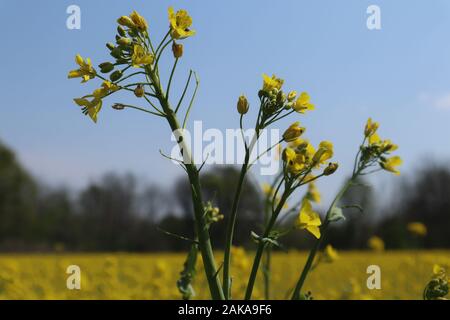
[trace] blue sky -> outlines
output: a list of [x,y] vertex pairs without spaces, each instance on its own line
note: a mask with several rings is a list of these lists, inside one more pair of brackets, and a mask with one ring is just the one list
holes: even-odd
[[[75,67],[74,55],[78,53],[93,60],[95,65],[110,58],[104,43],[114,40],[117,18],[136,9],[149,20],[152,37],[161,38],[167,30],[167,7],[186,8],[193,17],[196,36],[184,41],[185,53],[177,70],[178,82],[172,89],[180,90],[190,67],[197,71],[202,82],[191,121],[202,119],[204,128],[237,128],[238,122],[235,105],[238,96],[244,92],[255,107],[263,73],[276,74],[285,79],[285,89],[307,90],[316,105],[316,111],[279,124],[282,129],[298,118],[307,128],[307,136],[311,141],[330,140],[335,143],[335,159],[341,163],[340,173],[318,184],[323,190],[332,191],[337,187],[348,172],[366,119],[370,116],[381,123],[380,134],[393,140],[400,145],[399,153],[405,161],[402,172],[409,174],[429,159],[448,160],[450,156],[450,3],[446,0],[422,1],[331,1],[29,1],[0,1],[0,13],[2,24],[1,76],[0,139],[15,150],[23,164],[36,176],[51,184],[66,184],[78,188],[107,171],[133,172],[146,179],[170,187],[172,179],[184,173],[158,154],[159,149],[167,150],[170,137],[167,125],[163,120],[132,111],[118,112],[106,107],[118,99],[107,100],[97,123],[89,122],[72,102],[72,98],[91,92],[99,83],[79,84],[79,80],[67,80],[67,72]],[[366,8],[372,4],[380,5],[382,30],[369,31],[366,26]],[[71,3],[81,7],[81,30],[67,30],[66,25],[66,9]],[[379,187],[389,185],[394,179],[386,174],[373,180]],[[249,114],[249,119],[255,116],[255,108]]]

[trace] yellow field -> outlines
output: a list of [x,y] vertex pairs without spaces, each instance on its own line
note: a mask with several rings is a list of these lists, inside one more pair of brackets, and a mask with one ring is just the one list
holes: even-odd
[[[180,297],[175,284],[184,259],[182,254],[63,254],[59,255],[0,255],[0,299],[176,299]],[[406,252],[389,252],[379,253],[355,252],[340,253],[340,259],[332,263],[319,265],[311,274],[305,285],[305,289],[311,291],[315,299],[421,299],[422,291],[431,275],[433,264],[450,265],[450,251]],[[294,285],[306,256],[304,252],[274,253],[273,260],[273,274],[272,285],[274,298],[279,299],[285,298],[289,287]],[[233,297],[242,298],[252,259],[251,255],[244,255],[234,260]],[[372,264],[379,265],[381,269],[382,290],[369,290],[366,286],[366,267]],[[70,265],[78,265],[81,270],[81,290],[68,290],[66,286],[66,268]],[[203,274],[203,270],[199,269],[195,284],[196,298],[201,299],[209,298]],[[262,298],[262,284],[260,280],[255,290],[255,298]]]

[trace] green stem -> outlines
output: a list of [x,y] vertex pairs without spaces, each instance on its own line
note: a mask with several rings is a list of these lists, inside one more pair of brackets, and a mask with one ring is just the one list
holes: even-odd
[[[260,241],[256,252],[252,268],[247,287],[245,296],[245,300],[250,300],[251,298],[255,282],[259,267],[266,243],[264,241]],[[266,227],[262,238],[267,238],[269,235],[275,223],[277,218],[290,194],[291,190],[289,184],[285,189],[281,198]]]
[[191,186],[191,195],[193,203],[197,237],[200,252],[202,256],[205,272],[209,287],[212,299],[217,300],[223,300],[224,296],[219,278],[217,276],[217,269],[213,253],[209,231],[205,219],[204,207],[198,170],[192,159],[189,148],[186,144],[180,125],[172,108],[166,99],[163,91],[153,71],[148,69],[148,72],[155,86],[156,94],[163,110],[166,115],[166,118],[172,131],[181,132],[180,141],[183,151],[183,157],[188,160],[184,163]]
[[266,300],[270,300],[270,291],[271,271],[271,259],[272,251],[271,247],[266,248],[265,257],[263,264],[264,285],[264,292],[265,298]]
[[[248,171],[249,167],[250,156],[255,145],[259,137],[260,132],[258,128],[257,128],[248,148],[244,136],[243,137],[245,145],[245,156],[244,163],[242,166],[236,191],[234,197],[230,217],[228,221],[226,235],[224,258],[223,285],[224,292],[227,299],[230,299],[231,291],[230,265],[231,259],[231,248],[233,240],[238,208],[243,185],[245,180],[245,177]],[[242,116],[241,114],[240,123],[241,131],[242,133]]]
[[171,72],[167,87],[166,98],[167,101],[169,98],[170,87],[171,87],[173,76],[177,65],[178,59],[179,58],[176,58]]
[[352,184],[353,181],[355,180],[359,173],[359,172],[354,173],[351,178],[347,181],[338,193],[333,201],[330,206],[326,214],[325,221],[321,229],[321,237],[315,241],[314,245],[309,254],[306,262],[296,286],[292,295],[292,300],[298,300],[300,297],[300,293],[308,274],[311,269],[314,260],[318,250],[321,245],[326,233],[329,222],[330,224],[329,218],[331,213],[337,204]]
[[227,300],[231,298],[231,284],[230,271],[231,249],[234,234],[234,230],[236,221],[237,214],[237,210],[243,185],[247,171],[248,167],[249,157],[250,155],[248,150],[246,150],[245,160],[242,166],[237,187],[234,197],[231,212],[227,226],[224,257],[223,274],[223,288],[225,296]]

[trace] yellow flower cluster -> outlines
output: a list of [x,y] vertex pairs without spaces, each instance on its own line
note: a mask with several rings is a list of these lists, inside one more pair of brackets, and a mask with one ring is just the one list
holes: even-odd
[[412,222],[407,225],[407,227],[408,231],[412,234],[421,237],[425,237],[427,234],[427,228],[423,223],[419,222]]
[[297,91],[290,91],[286,97],[285,93],[281,90],[285,80],[278,78],[275,74],[271,77],[266,74],[263,74],[263,86],[260,92],[260,96],[268,98],[270,102],[266,107],[266,111],[271,112],[275,112],[281,108],[283,108],[287,110],[292,109],[299,113],[304,113],[310,110],[314,110],[314,104],[311,103],[309,94],[306,92],[302,92],[297,98]]
[[[83,59],[80,55],[76,55],[75,60],[79,68],[69,72],[68,78],[82,78],[83,83],[96,77],[100,78],[103,82],[102,88],[96,90],[93,94],[74,99],[76,104],[83,107],[82,112],[87,115],[95,122],[102,107],[102,99],[111,93],[122,89],[131,90],[125,86],[119,86],[118,82],[125,79],[124,73],[129,67],[140,68],[155,68],[156,59],[156,55],[161,53],[162,49],[158,52],[159,48],[155,49],[152,45],[148,31],[148,22],[137,11],[133,11],[129,16],[122,16],[117,19],[118,27],[117,26],[116,44],[108,43],[107,47],[110,51],[110,55],[116,60],[113,62],[104,62],[98,65],[100,72],[104,74],[110,74],[108,81],[95,70],[90,59]],[[171,6],[168,10],[169,16],[169,31],[167,35],[171,35],[172,39],[183,39],[196,33],[189,29],[192,23],[192,19],[185,10],[179,10],[176,14]],[[172,41],[172,48],[174,56],[178,59],[183,53],[183,46]],[[144,97],[146,93],[143,86],[140,84],[135,87],[134,93],[138,97]],[[114,70],[120,66],[124,66],[122,69]]]
[[370,165],[375,162],[378,162],[381,168],[385,170],[393,173],[399,175],[400,171],[396,168],[402,164],[402,159],[398,156],[386,157],[399,148],[394,144],[389,140],[382,140],[379,136],[377,132],[379,125],[377,122],[373,122],[371,118],[369,118],[366,124],[364,132],[365,136],[365,142],[368,142],[364,146],[362,150],[362,160],[365,165]]
[[373,250],[379,252],[384,251],[385,247],[384,241],[379,237],[377,236],[372,236],[368,241],[368,247]]
[[[297,137],[297,138],[291,141],[290,145],[283,150],[283,156],[282,156],[286,169],[291,173],[296,175],[314,168],[318,168],[332,158],[333,154],[333,144],[328,141],[321,141],[317,150],[306,140]],[[287,131],[292,129],[290,127]]]

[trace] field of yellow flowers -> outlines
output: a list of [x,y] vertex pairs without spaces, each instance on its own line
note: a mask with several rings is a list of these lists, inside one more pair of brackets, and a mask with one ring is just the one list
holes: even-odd
[[[124,254],[34,254],[0,255],[0,299],[179,299],[180,295],[177,289],[176,284],[185,256],[181,254]],[[312,292],[313,299],[421,299],[423,289],[430,278],[434,264],[450,265],[450,251],[413,251],[385,252],[353,251],[339,253],[340,258],[331,263],[322,263],[313,270],[305,285],[305,289]],[[285,289],[287,284],[295,285],[296,277],[306,258],[306,253],[291,251],[287,253],[274,253],[272,259],[273,274],[271,284],[272,298],[277,299],[289,298],[289,293]],[[247,277],[251,267],[251,255],[239,249],[236,253],[232,265],[233,270],[243,275],[234,280],[232,293],[234,298],[243,298]],[[379,265],[381,269],[381,290],[370,290],[366,288],[367,272],[367,265]],[[69,265],[79,265],[81,272],[81,290],[67,290],[66,282],[68,275],[65,271]],[[197,300],[210,298],[200,261],[194,285]],[[263,299],[262,288],[257,286],[255,290],[255,298]],[[260,286],[263,281],[257,281]]]

